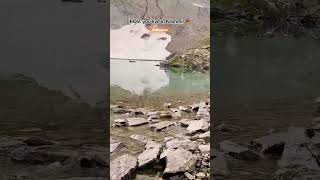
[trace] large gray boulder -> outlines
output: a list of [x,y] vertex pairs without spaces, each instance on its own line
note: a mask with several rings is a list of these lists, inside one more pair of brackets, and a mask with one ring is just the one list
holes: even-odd
[[132,176],[137,166],[137,158],[128,154],[125,154],[121,156],[112,161],[110,167],[110,179],[113,180],[123,180],[132,179]]
[[164,171],[164,174],[172,174],[180,172],[184,172],[188,171],[193,168],[196,162],[196,157],[191,152],[181,148],[179,148],[175,150],[170,149],[166,150],[162,156],[166,158],[166,167]]

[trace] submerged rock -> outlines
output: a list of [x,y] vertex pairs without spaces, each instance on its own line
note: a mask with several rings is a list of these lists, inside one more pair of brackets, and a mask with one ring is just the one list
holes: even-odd
[[150,123],[148,122],[149,121],[144,118],[127,118],[126,120],[128,121],[128,125],[131,126],[138,126]]
[[128,154],[125,154],[121,156],[112,161],[110,167],[110,179],[113,180],[119,180],[132,179],[132,176],[137,166],[137,158]]
[[166,158],[166,167],[164,171],[164,174],[172,174],[180,172],[185,172],[190,170],[195,165],[196,161],[196,157],[191,152],[181,148],[179,148],[175,150],[167,150],[165,155],[164,155]]

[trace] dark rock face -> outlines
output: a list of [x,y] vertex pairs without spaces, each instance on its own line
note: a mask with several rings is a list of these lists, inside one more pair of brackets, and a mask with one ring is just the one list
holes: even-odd
[[220,149],[227,153],[231,156],[235,157],[236,158],[247,160],[259,160],[260,158],[260,156],[255,152],[249,149],[250,148],[243,147],[230,141],[224,141],[220,143]]
[[33,137],[29,138],[23,141],[23,142],[29,146],[34,146],[32,147],[37,146],[51,145],[55,144],[54,143],[45,139],[43,139],[39,137]]

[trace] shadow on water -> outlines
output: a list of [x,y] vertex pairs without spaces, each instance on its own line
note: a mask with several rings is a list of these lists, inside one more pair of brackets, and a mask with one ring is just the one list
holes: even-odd
[[[294,125],[306,127],[311,124],[312,114],[313,110],[312,105],[312,101],[319,96],[320,88],[319,84],[320,78],[320,72],[318,68],[320,64],[318,60],[320,56],[318,41],[303,39],[265,39],[261,40],[246,38],[222,38],[216,37],[214,40],[215,51],[214,56],[216,67],[212,83],[215,93],[214,108],[215,126],[225,123],[241,126],[241,130],[231,133],[227,133],[215,132],[215,147],[223,140],[230,140],[242,144],[246,144],[253,139],[268,134],[268,131],[272,129],[276,131],[285,130],[290,126]],[[257,179],[271,179],[270,174],[276,170],[276,166],[275,162],[260,162],[258,163],[232,163],[231,168],[232,172],[227,179],[249,178],[253,176]]]
[[[78,147],[88,144],[95,146],[107,147],[106,128],[106,107],[100,103],[106,101],[108,88],[107,71],[104,61],[106,54],[106,41],[107,7],[105,3],[100,3],[94,0],[77,3],[65,3],[61,1],[45,1],[38,0],[28,1],[19,1],[3,0],[0,4],[0,21],[2,25],[0,31],[1,64],[0,69],[0,136],[20,137],[24,138],[32,136],[40,137],[58,143],[61,151],[72,147],[76,152]],[[8,167],[7,172],[21,176],[25,174],[36,179],[57,179],[61,177],[93,176],[106,177],[105,168],[97,170],[79,169],[69,172],[63,167],[58,166],[54,169],[50,166],[37,166],[33,164],[14,164],[0,164],[0,173],[3,169],[3,165]],[[36,174],[45,169],[43,173]],[[2,175],[7,176],[5,171]]]

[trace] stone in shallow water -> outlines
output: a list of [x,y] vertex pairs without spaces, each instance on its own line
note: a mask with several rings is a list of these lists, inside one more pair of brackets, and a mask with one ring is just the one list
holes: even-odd
[[114,121],[114,125],[118,127],[127,126],[128,125],[128,121],[124,119],[114,119],[116,120],[112,120]]
[[146,124],[148,124],[148,121],[144,118],[127,118],[126,120],[128,121],[128,125],[131,126],[138,126]]
[[147,137],[142,135],[134,134],[129,137],[135,140],[139,141],[145,144],[149,141]]
[[164,174],[171,174],[181,172],[185,172],[190,170],[195,165],[196,161],[196,157],[191,152],[181,148],[179,148],[175,150],[171,150],[167,151],[165,155],[166,159],[166,167],[164,171]]
[[128,154],[125,154],[121,156],[112,161],[110,167],[110,176],[111,180],[117,180],[132,179],[132,175],[135,170],[137,166],[137,158]]
[[207,130],[209,127],[209,125],[206,120],[202,119],[200,120],[195,120],[191,122],[187,128],[187,129],[190,133],[194,133],[201,130]]
[[169,119],[173,117],[171,113],[169,112],[161,112],[159,116],[161,118]]
[[170,126],[175,124],[175,122],[167,121],[161,121],[161,122],[150,125],[151,129],[158,131],[160,131]]

